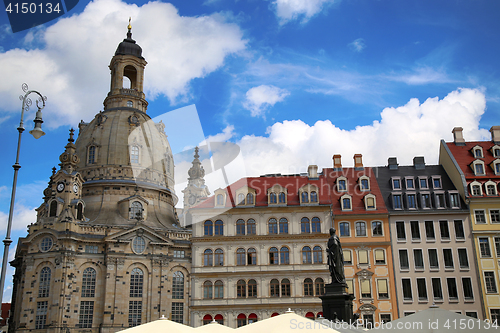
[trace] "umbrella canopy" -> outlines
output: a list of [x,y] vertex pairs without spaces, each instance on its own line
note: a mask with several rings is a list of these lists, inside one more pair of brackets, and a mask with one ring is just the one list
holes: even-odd
[[430,308],[385,324],[386,326],[375,331],[380,332],[400,332],[404,331],[406,333],[439,333],[462,332],[485,332],[491,330],[500,331],[500,329],[496,329],[484,321],[446,310],[435,307],[430,307]]
[[196,333],[219,333],[232,332],[235,330],[232,328],[228,327],[224,325],[222,325],[215,321],[211,322],[211,323],[195,328]]
[[147,323],[120,331],[124,333],[154,333],[158,332],[181,333],[194,333],[195,329],[189,326],[174,322],[163,317],[159,319],[148,323]]

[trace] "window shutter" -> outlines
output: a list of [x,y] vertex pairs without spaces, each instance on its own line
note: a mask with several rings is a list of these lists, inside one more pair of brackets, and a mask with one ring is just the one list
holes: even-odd
[[380,249],[376,250],[375,251],[375,259],[379,261],[383,261],[385,260],[384,255],[384,251]]
[[371,293],[370,286],[370,280],[361,280],[361,293],[366,294],[367,294]]
[[343,251],[344,261],[350,262],[351,260],[351,251],[347,250],[345,250]]
[[381,293],[388,293],[387,280],[383,279],[379,279],[381,280],[377,280],[378,288],[379,295]]
[[360,250],[359,252],[358,250],[359,262],[361,264],[367,264],[368,262],[368,252],[365,250]]

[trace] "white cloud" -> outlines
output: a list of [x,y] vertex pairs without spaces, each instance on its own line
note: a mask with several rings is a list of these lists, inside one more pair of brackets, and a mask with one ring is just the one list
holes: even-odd
[[388,79],[399,82],[403,82],[409,85],[419,85],[433,83],[448,83],[453,82],[446,73],[443,69],[437,69],[426,66],[416,68],[410,73],[396,74],[387,76]]
[[268,128],[268,136],[245,136],[239,141],[248,175],[255,176],[267,173],[289,173],[306,172],[308,164],[316,164],[320,167],[331,167],[333,154],[342,154],[343,166],[353,166],[353,154],[359,153],[363,154],[363,164],[369,166],[386,165],[388,157],[396,156],[401,165],[411,165],[414,156],[425,156],[427,164],[438,164],[439,140],[452,141],[451,129],[456,126],[463,126],[465,139],[470,141],[490,138],[487,130],[479,129],[479,121],[486,108],[485,94],[479,89],[459,89],[449,93],[444,99],[430,98],[421,103],[416,99],[411,99],[407,104],[397,108],[385,108],[381,113],[381,119],[366,126],[359,126],[351,130],[344,130],[336,126],[329,120],[319,121],[311,126],[300,120],[278,122]]
[[353,51],[357,52],[361,52],[366,46],[365,42],[363,38],[359,38],[348,44],[348,45]]
[[[28,207],[21,204],[17,204],[14,210],[14,214],[12,222],[12,231],[19,230],[26,231],[26,227],[30,224],[36,222],[36,213],[35,208]],[[0,230],[3,231],[7,229],[8,219],[8,213],[0,211]]]
[[246,99],[243,103],[243,107],[250,111],[253,117],[263,115],[268,108],[274,106],[278,102],[283,101],[286,97],[290,95],[289,91],[285,89],[281,89],[275,86],[263,85],[251,88],[247,91],[246,95]]
[[281,24],[285,24],[289,21],[298,19],[302,16],[302,23],[306,22],[312,17],[327,7],[335,2],[335,0],[275,0],[273,4],[275,8],[276,15],[279,19]]
[[246,42],[242,38],[242,32],[236,24],[228,23],[222,15],[214,14],[207,16],[188,17],[180,16],[175,7],[169,3],[150,2],[140,7],[134,4],[128,4],[119,0],[97,0],[89,3],[83,12],[60,20],[45,30],[39,31],[34,35],[28,34],[25,41],[28,45],[43,42],[44,47],[30,50],[13,49],[0,54],[0,70],[9,80],[0,80],[0,98],[3,102],[1,111],[17,111],[21,84],[26,81],[32,89],[38,90],[48,97],[47,106],[52,114],[43,118],[52,126],[73,124],[81,119],[90,120],[101,107],[109,87],[109,62],[121,40],[125,38],[127,22],[125,18],[132,17],[133,37],[143,49],[143,55],[148,62],[145,75],[145,91],[149,100],[160,94],[164,94],[173,102],[189,98],[190,92],[190,81],[195,78],[201,78],[223,66],[226,56],[245,50]]

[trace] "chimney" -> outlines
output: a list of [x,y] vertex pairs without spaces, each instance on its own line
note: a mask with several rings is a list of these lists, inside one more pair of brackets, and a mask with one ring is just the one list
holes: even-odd
[[395,157],[392,157],[388,158],[388,166],[390,170],[397,170],[398,168],[397,158]]
[[492,137],[492,141],[496,144],[500,144],[500,126],[493,126],[490,128],[490,132]]
[[311,178],[318,178],[318,172],[317,174],[318,166],[316,165],[309,165],[308,168],[308,177]]
[[338,154],[333,156],[333,167],[335,171],[340,171],[342,168],[341,157],[342,156]]
[[414,164],[415,169],[420,170],[425,169],[425,161],[423,156],[416,156],[418,157],[414,157],[413,162],[413,166]]
[[457,146],[461,146],[465,145],[465,141],[463,137],[463,132],[462,134],[463,128],[461,127],[454,127],[454,128],[452,131],[454,138],[454,142]]
[[353,158],[354,160],[354,166],[355,170],[358,169],[363,169],[362,156],[362,154],[355,154]]

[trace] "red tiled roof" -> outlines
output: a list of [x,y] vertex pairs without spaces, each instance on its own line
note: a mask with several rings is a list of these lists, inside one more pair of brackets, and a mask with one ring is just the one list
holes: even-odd
[[[454,157],[466,178],[468,183],[473,180],[477,180],[479,181],[484,180],[486,181],[493,178],[500,179],[500,176],[496,175],[490,165],[496,158],[492,155],[491,148],[496,144],[491,141],[478,141],[476,142],[466,142],[464,146],[457,145],[453,142],[446,143],[450,151]],[[469,166],[477,159],[484,161],[485,171],[485,176],[475,176],[473,169]],[[477,146],[482,147],[484,158],[475,158],[471,149]]]
[[[385,203],[374,173],[374,168],[366,167],[358,171],[354,168],[344,168],[340,171],[330,168],[323,169],[323,173],[325,176],[332,189],[331,194],[332,209],[334,214],[352,215],[359,214],[381,214],[388,213]],[[376,210],[365,210],[364,197],[368,194],[373,194],[376,198]],[[352,211],[342,210],[340,199],[344,194],[349,194],[352,198]],[[347,180],[347,191],[340,192],[336,191],[336,179],[341,176],[345,177]],[[363,176],[369,177],[370,190],[361,191],[360,189],[358,179]]]

